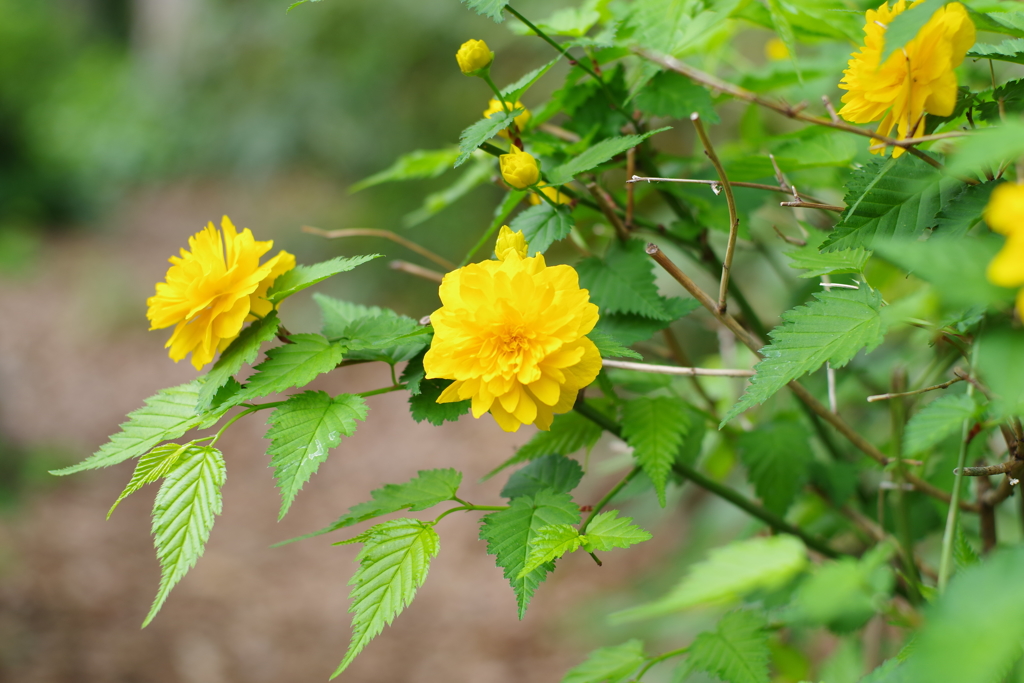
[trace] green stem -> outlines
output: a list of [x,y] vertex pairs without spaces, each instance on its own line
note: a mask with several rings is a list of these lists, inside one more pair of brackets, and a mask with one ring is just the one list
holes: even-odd
[[587,528],[592,521],[613,498],[634,478],[642,471],[642,467],[636,466],[603,497],[593,508],[591,512],[579,529],[580,535],[584,534]]
[[459,268],[465,267],[473,256],[494,234],[500,227],[500,222],[494,222],[466,255],[459,265]]
[[264,408],[263,406],[253,406],[235,415],[225,424],[218,431],[211,439],[209,446],[212,448],[227,429],[241,418]]
[[452,508],[441,513],[433,522],[434,526],[445,517],[452,513],[462,511],[500,511],[508,509],[509,506],[487,506],[473,505],[468,503],[458,507]]
[[[906,575],[910,599],[913,604],[917,605],[921,603],[920,586],[920,578],[915,560],[911,530],[907,491],[903,490],[906,480],[906,465],[903,460],[902,441],[905,418],[905,407],[902,397],[895,397],[890,402],[890,414],[892,426],[892,450],[897,473],[898,487],[895,493],[896,509],[896,520],[899,542],[902,549],[901,554]],[[892,388],[893,393],[899,393],[906,390],[906,374],[901,370],[897,370],[893,379]]]
[[364,398],[381,394],[389,393],[407,388],[407,384],[396,384],[392,386],[360,393],[355,395]]
[[651,658],[638,673],[634,679],[634,682],[639,682],[648,670],[657,664],[668,659],[685,654],[689,651],[690,647],[685,647],[670,651],[664,653]]
[[488,73],[481,76],[495,95],[497,100],[498,100],[506,114],[510,113],[511,111],[501,92],[494,83]]

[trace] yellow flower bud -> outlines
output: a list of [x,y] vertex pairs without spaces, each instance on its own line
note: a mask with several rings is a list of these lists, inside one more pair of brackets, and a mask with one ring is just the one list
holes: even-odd
[[765,53],[768,60],[777,61],[788,59],[790,56],[789,50],[783,41],[777,37],[772,37],[765,45]]
[[537,183],[540,176],[538,164],[532,155],[521,150],[517,146],[512,145],[508,154],[504,154],[499,157],[500,169],[505,182],[513,188],[522,190]]
[[512,232],[508,226],[504,225],[500,229],[495,248],[495,255],[499,261],[504,261],[513,253],[518,254],[519,258],[523,259],[527,258],[528,250],[528,246],[522,231]]
[[[549,185],[540,185],[537,189],[557,204],[568,204],[572,202],[571,198],[566,195],[561,193],[559,189]],[[534,205],[540,204],[543,201],[538,194],[532,193],[529,198],[530,203]]]
[[[529,110],[518,100],[515,104],[509,103],[509,110],[523,109],[523,113],[514,118],[514,122],[520,130],[524,129],[531,117]],[[505,111],[499,100],[492,98],[487,109],[482,114],[484,118],[489,118],[493,114]],[[498,135],[505,138],[510,138],[507,129],[500,130]]]
[[462,72],[467,75],[475,75],[482,70],[488,67],[492,62],[494,55],[483,40],[470,39],[461,45],[456,55],[457,61]]

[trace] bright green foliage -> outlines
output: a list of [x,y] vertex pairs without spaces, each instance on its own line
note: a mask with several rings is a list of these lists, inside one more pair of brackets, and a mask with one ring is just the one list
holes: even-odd
[[354,304],[319,294],[314,294],[314,298],[321,309],[323,322],[322,333],[333,342],[338,342],[347,349],[345,355],[348,360],[382,361],[391,364],[410,359],[430,343],[430,328],[420,325],[416,320],[398,314],[391,310]]
[[770,332],[771,343],[761,351],[764,357],[755,368],[756,374],[742,397],[723,418],[723,424],[747,409],[763,402],[788,383],[821,367],[826,361],[836,368],[845,366],[862,348],[869,352],[880,344],[885,332],[885,324],[880,313],[882,299],[880,293],[862,284],[858,290],[837,289],[813,294],[815,300],[806,305],[797,307],[783,314],[784,324]]
[[199,393],[197,412],[205,411],[210,407],[218,391],[245,365],[251,364],[256,358],[263,343],[275,338],[280,322],[276,311],[272,311],[266,317],[251,324],[222,352],[219,359],[205,377]]
[[279,519],[283,518],[299,490],[327,458],[329,451],[340,443],[342,436],[353,436],[357,421],[365,420],[368,408],[361,396],[342,394],[333,398],[323,391],[308,391],[289,397],[286,402],[271,413],[268,422],[271,426],[265,437],[272,442],[268,451],[282,497]]
[[462,0],[462,2],[479,14],[487,16],[499,23],[503,22],[502,12],[508,3],[508,0]]
[[195,409],[201,387],[200,381],[192,382],[162,390],[145,401],[144,406],[128,415],[128,420],[120,425],[121,431],[113,435],[108,442],[92,455],[79,464],[53,471],[52,474],[63,476],[81,471],[106,467],[140,456],[164,441],[175,439],[201,423],[205,416],[196,414]]
[[660,505],[664,507],[666,503],[665,490],[668,476],[680,447],[689,430],[690,422],[689,413],[684,403],[678,399],[660,396],[652,398],[644,397],[631,400],[624,404],[622,422],[622,436],[633,449],[633,456],[654,484]]
[[643,359],[642,355],[637,352],[630,349],[623,345],[608,334],[595,330],[587,335],[595,345],[603,358],[608,358],[625,357],[639,360]]
[[555,415],[550,431],[539,431],[509,459],[487,474],[485,478],[490,478],[507,467],[524,462],[530,461],[549,454],[558,454],[567,456],[582,449],[588,450],[594,446],[603,434],[601,428],[590,420],[576,412]]
[[659,320],[671,320],[664,298],[659,295],[652,270],[653,262],[645,252],[643,242],[632,240],[623,245],[616,243],[610,245],[604,259],[590,258],[583,260],[576,266],[582,286],[590,291],[591,300],[599,306],[602,313],[622,313],[635,314]]
[[783,4],[780,0],[767,0],[766,5],[768,9],[773,27],[778,36],[782,41],[790,55],[790,59],[797,74],[798,78],[802,80],[802,75],[799,62],[797,59],[796,42],[793,29],[789,19],[786,14]]
[[711,551],[707,560],[694,565],[689,573],[674,590],[659,600],[614,614],[613,619],[618,622],[649,618],[683,610],[698,605],[732,602],[753,591],[781,587],[801,572],[807,565],[806,551],[800,540],[787,534],[770,537],[759,537],[735,542]]
[[1024,13],[1008,11],[1004,12],[996,11],[989,13],[980,12],[968,7],[968,13],[978,31],[984,31],[1024,38]]
[[584,549],[589,552],[602,551],[609,551],[615,548],[627,548],[638,543],[652,539],[651,534],[633,523],[631,517],[619,517],[617,510],[611,510],[596,515],[586,529],[586,533],[581,538]]
[[810,466],[814,456],[809,444],[810,435],[805,427],[799,422],[788,420],[763,424],[753,431],[740,433],[737,443],[737,450],[741,460],[748,471],[749,477],[766,508],[783,516],[810,476]]
[[961,238],[982,219],[984,209],[997,182],[986,182],[975,185],[968,185],[957,195],[944,205],[936,216],[935,236],[943,238]]
[[518,576],[526,564],[535,533],[542,527],[561,524],[578,524],[580,520],[579,509],[568,494],[542,490],[534,496],[523,496],[512,499],[509,509],[488,514],[484,517],[479,537],[488,543],[488,554],[496,555],[496,564],[504,569],[504,575],[510,582],[517,599],[519,619],[522,618],[533,594],[549,572],[553,569],[553,564],[544,564],[521,578]]
[[473,153],[481,144],[494,137],[502,130],[512,125],[515,117],[523,113],[523,109],[512,109],[508,112],[502,111],[496,112],[487,117],[476,122],[467,128],[461,133],[459,147],[460,153],[454,164],[455,167],[459,167],[468,160]]
[[510,499],[526,495],[534,495],[544,489],[557,493],[568,493],[577,487],[583,477],[583,470],[577,461],[556,453],[552,453],[534,460],[511,476],[501,492],[501,496]]
[[523,232],[529,248],[529,254],[544,253],[553,243],[561,240],[568,236],[575,224],[572,213],[565,207],[555,207],[544,200],[542,203],[531,207],[517,214],[509,225],[511,230]]
[[977,407],[972,397],[966,394],[943,396],[930,403],[913,415],[906,426],[903,437],[903,449],[905,454],[910,456],[925,452],[949,436],[960,433],[964,421],[974,416],[977,411]]
[[994,395],[992,401],[987,408],[987,416],[991,419],[1001,419],[1013,415],[1018,416],[1024,414],[1024,341],[1015,330],[1002,329],[993,331],[984,335],[979,342],[984,351],[977,360],[977,369],[981,379]]
[[979,43],[974,45],[967,54],[968,57],[974,58],[989,59],[1024,64],[1024,39],[1016,38],[1018,39],[1009,39],[998,44],[989,44]]
[[192,567],[202,555],[216,516],[222,511],[221,489],[226,479],[225,463],[219,450],[209,447],[187,449],[167,475],[156,497],[153,510],[152,531],[161,569],[160,587],[149,613],[143,623],[143,627],[149,624],[160,609],[171,590]]
[[268,351],[266,360],[254,368],[256,372],[251,376],[240,395],[236,396],[235,402],[248,400],[287,390],[289,388],[306,385],[319,375],[334,369],[342,360],[346,348],[317,334],[294,334],[288,338],[292,343],[283,345]]
[[518,581],[542,566],[569,553],[575,552],[581,546],[581,537],[577,529],[567,523],[542,527],[537,530],[530,541],[529,553],[525,565],[516,577]]
[[966,175],[997,167],[1003,162],[1013,160],[1024,154],[1024,124],[1017,116],[996,127],[980,129],[965,139],[958,145],[957,152],[948,165],[949,174]]
[[606,139],[590,147],[584,152],[575,158],[551,171],[548,175],[549,182],[554,185],[560,185],[570,182],[576,175],[593,169],[636,146],[651,136],[669,129],[662,128],[639,135],[630,135]]
[[981,562],[979,555],[967,538],[960,524],[957,527],[953,548],[956,570],[960,572]]
[[471,405],[471,400],[446,403],[438,403],[437,400],[451,381],[438,379],[422,379],[419,384],[420,391],[416,394],[411,394],[409,399],[410,413],[414,420],[418,422],[426,421],[437,426],[449,421],[453,422],[469,412]]
[[668,298],[661,301],[666,311],[666,319],[653,319],[634,314],[610,314],[602,313],[595,330],[608,335],[624,344],[631,344],[648,339],[657,332],[669,326],[670,322],[701,308],[700,303],[694,299]]
[[451,168],[460,154],[456,148],[446,148],[438,150],[418,150],[402,156],[389,167],[351,186],[350,193],[354,193],[376,185],[388,182],[437,177]]
[[872,253],[863,248],[847,249],[823,253],[819,252],[817,244],[810,243],[787,254],[792,261],[790,267],[796,269],[805,270],[798,277],[805,278],[814,278],[826,275],[849,273],[862,273]]
[[860,247],[872,247],[887,238],[909,238],[919,236],[934,225],[934,217],[940,205],[939,181],[944,178],[938,170],[908,153],[896,159],[876,159],[855,171],[847,183],[846,206],[840,221],[823,244],[823,250],[846,249]]
[[640,640],[634,639],[617,646],[600,648],[590,653],[585,661],[569,670],[561,683],[620,683],[624,681],[646,661],[643,644]]
[[439,553],[439,537],[430,524],[410,519],[398,519],[379,524],[346,543],[359,542],[365,544],[358,557],[360,567],[348,584],[353,586],[350,596],[352,603],[348,611],[353,614],[351,642],[345,656],[332,676],[334,678],[344,671],[361,650],[408,606],[427,576],[431,559]]
[[670,71],[662,71],[655,75],[636,96],[635,103],[642,110],[652,115],[670,117],[678,119],[689,119],[691,113],[697,112],[705,123],[716,124],[720,121],[708,91],[684,76]]
[[318,283],[334,275],[351,270],[355,267],[381,256],[377,254],[356,256],[351,258],[339,257],[323,262],[306,266],[297,266],[277,278],[268,293],[267,297],[272,303],[277,303],[294,294]]
[[[545,19],[534,22],[536,26],[549,35],[568,36],[581,39],[600,19],[600,13],[593,9],[600,1],[591,0],[580,7],[570,7],[558,10]],[[513,25],[509,28],[514,32],[524,35],[531,35],[533,30],[524,25]]]
[[561,59],[561,55],[544,65],[525,74],[515,82],[501,89],[502,98],[507,102],[517,102],[527,90],[531,87]]
[[184,444],[169,443],[157,447],[140,457],[130,481],[107,513],[108,520],[121,501],[147,484],[152,483],[167,475],[167,474],[187,451],[193,448],[197,448],[190,443]]
[[468,194],[477,187],[490,181],[496,164],[494,159],[481,152],[474,156],[474,161],[467,170],[463,173],[449,186],[439,191],[426,196],[421,207],[403,217],[402,221],[403,227],[410,228],[419,225],[453,204]]
[[896,16],[889,25],[884,35],[884,47],[879,64],[884,63],[892,53],[905,47],[907,43],[911,41],[928,22],[936,11],[953,0],[925,0],[925,2]]
[[760,613],[749,611],[734,611],[723,616],[714,631],[700,633],[690,646],[686,668],[691,671],[704,671],[730,683],[769,683],[768,663],[770,658],[765,619]]

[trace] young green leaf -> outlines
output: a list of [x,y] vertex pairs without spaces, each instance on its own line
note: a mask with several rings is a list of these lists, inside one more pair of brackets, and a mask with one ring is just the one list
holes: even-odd
[[332,675],[332,679],[342,673],[365,646],[400,614],[411,602],[427,575],[431,560],[439,551],[439,537],[430,524],[410,519],[398,519],[379,524],[346,543],[361,542],[364,546],[358,555],[360,566],[350,581],[352,603],[348,611],[353,614],[351,643],[343,659]]
[[296,334],[289,337],[292,342],[269,350],[265,361],[255,367],[256,372],[250,377],[242,392],[236,397],[236,401],[245,401],[283,391],[293,387],[304,386],[321,374],[331,371],[341,362],[345,350],[344,346],[331,342],[323,336],[314,334]]
[[337,274],[349,271],[358,266],[369,261],[380,257],[380,254],[354,256],[350,258],[339,257],[316,264],[305,266],[297,266],[278,277],[274,282],[267,294],[267,299],[275,304],[294,294]]
[[496,555],[496,565],[503,568],[505,578],[509,580],[517,599],[519,619],[522,619],[533,593],[553,568],[552,564],[544,564],[519,579],[519,575],[526,564],[533,538],[539,529],[546,526],[562,524],[578,524],[580,520],[579,509],[568,494],[542,490],[534,496],[523,496],[512,499],[509,509],[491,513],[483,517],[480,538],[488,543],[488,554]]
[[603,358],[611,358],[622,357],[633,358],[639,360],[643,359],[642,355],[637,352],[632,350],[625,346],[608,334],[596,330],[591,332],[587,335],[595,345]]
[[402,156],[386,169],[370,176],[350,187],[349,192],[354,193],[382,183],[436,177],[450,169],[459,155],[459,151],[455,148],[447,148],[438,150],[418,150]]
[[603,259],[593,257],[585,259],[576,265],[581,286],[589,290],[591,300],[601,308],[602,315],[606,313],[631,313],[658,320],[671,320],[665,305],[665,299],[658,294],[653,271],[653,263],[644,250],[644,246],[640,241],[632,240],[623,245],[612,243]]
[[641,641],[634,639],[617,646],[600,648],[590,653],[585,661],[568,671],[561,683],[621,683],[647,661]]
[[329,451],[340,443],[342,436],[353,436],[357,421],[365,420],[369,408],[360,396],[344,394],[332,398],[324,391],[308,391],[290,397],[270,414],[268,421],[271,427],[264,437],[272,442],[268,452],[282,498],[279,519],[283,518],[299,490],[327,458]]
[[555,415],[550,431],[539,431],[510,458],[486,475],[483,479],[488,479],[509,466],[533,460],[549,454],[570,455],[582,449],[588,450],[594,446],[603,434],[601,428],[590,420],[576,412]]
[[574,552],[581,546],[581,537],[576,528],[568,524],[560,524],[541,527],[537,530],[530,542],[529,553],[523,568],[515,578],[520,580],[543,565],[550,563],[566,554]]
[[528,89],[531,87],[561,59],[561,54],[548,63],[527,73],[515,82],[501,89],[502,98],[507,102],[516,103]]
[[968,51],[967,56],[972,58],[981,59],[990,59],[1015,63],[1020,64],[1024,64],[1024,39],[1017,38],[1006,40],[998,44],[990,44],[980,43],[976,44]]
[[790,420],[762,424],[755,430],[741,433],[737,442],[738,454],[745,467],[758,495],[770,511],[783,516],[799,492],[810,478],[810,468],[814,456],[809,444],[811,436],[801,423]]
[[195,412],[201,385],[199,381],[193,381],[186,384],[164,389],[146,400],[144,406],[128,415],[128,420],[120,425],[121,431],[113,435],[108,442],[92,455],[75,465],[51,471],[55,475],[61,476],[83,471],[111,466],[142,455],[164,441],[176,439],[191,429],[199,426],[206,416]]
[[761,351],[764,357],[755,367],[756,374],[740,400],[723,416],[722,424],[750,408],[763,402],[791,381],[816,370],[827,361],[835,368],[845,366],[862,348],[869,352],[880,344],[885,332],[885,323],[881,315],[881,294],[865,285],[856,290],[837,290],[814,293],[815,300],[806,305],[797,307],[783,314],[784,324],[770,331],[771,343]]
[[702,121],[709,124],[717,124],[721,122],[714,108],[711,96],[706,88],[677,73],[669,71],[660,71],[636,94],[635,105],[648,114],[686,120],[695,112],[699,114]]
[[511,126],[515,118],[523,113],[523,109],[512,109],[508,112],[500,111],[492,114],[488,117],[479,120],[465,129],[461,132],[459,148],[460,153],[454,164],[456,168],[466,162],[477,148],[483,143],[495,136],[501,131]]
[[221,513],[222,505],[221,490],[226,478],[225,464],[221,452],[209,446],[187,449],[167,475],[156,497],[153,510],[152,531],[161,569],[160,587],[153,604],[142,626],[147,626],[157,614],[172,589],[193,566],[202,555],[216,516]]
[[973,398],[966,394],[943,396],[931,402],[912,416],[908,422],[903,437],[903,450],[909,456],[924,453],[949,436],[960,433],[964,421],[974,416],[978,410]]
[[[312,296],[321,310],[323,323],[322,334],[333,342],[337,342],[346,347],[346,359],[382,361],[391,364],[410,359],[422,350],[430,341],[428,329],[409,317],[400,315],[389,309],[355,304],[317,293]],[[415,332],[424,332],[421,338]]]
[[799,278],[815,278],[827,275],[849,273],[862,273],[872,253],[863,248],[847,249],[823,253],[819,252],[818,245],[808,244],[786,254],[793,261],[788,265],[792,268],[806,271],[799,274]]
[[652,539],[651,534],[637,525],[632,524],[632,517],[618,517],[619,511],[611,510],[596,515],[587,527],[586,532],[581,538],[584,549],[588,552],[603,551],[609,551],[615,548],[627,548],[631,546]]
[[653,483],[661,506],[666,506],[665,489],[669,473],[689,428],[690,423],[688,410],[683,402],[671,397],[660,396],[651,398],[643,397],[628,401],[623,408],[622,433],[624,439],[633,449],[633,456]]
[[216,394],[244,365],[252,363],[256,358],[263,343],[275,338],[280,322],[276,311],[272,311],[265,317],[250,324],[221,354],[219,359],[205,377],[200,388],[196,412],[206,411],[212,404]]
[[502,12],[509,0],[462,0],[462,2],[479,14],[492,18],[496,22],[500,24],[503,20]]
[[713,631],[700,633],[689,648],[687,664],[687,669],[706,672],[731,683],[769,683],[770,679],[768,665],[770,654],[764,616],[752,611],[736,611],[725,614]]
[[130,481],[107,513],[107,520],[121,501],[147,484],[152,483],[165,476],[186,452],[194,446],[190,443],[184,444],[169,443],[157,447],[140,457]]
[[575,158],[548,173],[548,182],[553,185],[562,185],[572,181],[575,175],[591,170],[634,147],[653,135],[670,129],[670,127],[665,127],[640,135],[632,135],[610,138],[597,143]]
[[575,224],[572,213],[568,208],[556,208],[546,202],[542,202],[523,211],[516,215],[509,226],[512,231],[522,231],[527,242],[530,254],[543,253],[554,243],[567,237]]
[[656,601],[613,614],[611,618],[616,623],[645,619],[683,610],[698,605],[734,602],[747,593],[762,589],[774,589],[782,586],[804,570],[807,564],[806,550],[802,542],[795,537],[783,535],[768,537],[758,537],[734,542],[711,551],[707,560],[693,565],[688,574],[669,594]]
[[464,172],[449,186],[439,191],[426,196],[421,207],[405,215],[402,220],[403,227],[410,228],[421,224],[467,195],[477,187],[489,182],[494,172],[495,160],[491,157],[482,153],[474,157],[474,160],[470,167]]
[[577,461],[556,453],[552,453],[538,458],[513,474],[502,490],[500,496],[510,499],[527,495],[534,495],[545,488],[557,493],[568,493],[577,487],[583,477],[583,470]]

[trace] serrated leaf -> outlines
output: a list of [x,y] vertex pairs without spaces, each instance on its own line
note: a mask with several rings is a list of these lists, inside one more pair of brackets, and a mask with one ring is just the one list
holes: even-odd
[[503,99],[507,102],[517,102],[527,90],[531,87],[561,59],[561,54],[548,63],[527,73],[515,82],[500,90]]
[[610,138],[600,141],[575,158],[551,171],[548,175],[548,182],[553,185],[562,185],[572,181],[575,175],[591,170],[634,147],[653,135],[670,129],[670,127],[664,127],[641,135],[630,135]]
[[275,338],[280,322],[276,311],[271,311],[267,316],[254,322],[241,333],[221,354],[217,362],[204,378],[199,394],[196,412],[206,411],[211,405],[217,393],[244,365],[252,363],[256,358],[263,343]]
[[1002,11],[987,13],[979,12],[968,6],[967,11],[977,30],[996,33],[1020,38],[1024,38],[1024,13],[1020,12]]
[[509,0],[462,0],[462,2],[479,14],[492,18],[496,22],[500,24],[503,20],[502,12]]
[[410,519],[398,519],[376,525],[350,542],[362,542],[364,546],[358,556],[360,567],[348,584],[353,586],[350,596],[352,603],[348,611],[353,614],[351,643],[343,659],[332,675],[332,679],[342,673],[365,646],[400,614],[411,602],[428,574],[431,559],[439,553],[439,537],[430,524]]
[[845,289],[814,293],[814,301],[787,311],[782,316],[784,323],[770,332],[771,343],[761,350],[764,357],[755,367],[755,374],[742,397],[723,418],[722,424],[750,408],[763,402],[788,383],[821,367],[827,360],[834,368],[844,367],[862,348],[868,353],[882,342],[886,328],[884,320],[880,313],[882,300],[880,293],[863,284],[856,290]]
[[903,451],[909,456],[919,454],[927,451],[947,437],[960,432],[964,421],[976,415],[977,407],[972,397],[965,394],[943,396],[931,402],[912,416],[906,426],[903,437]]
[[281,275],[275,280],[268,293],[267,299],[275,304],[294,294],[318,283],[334,275],[349,271],[358,266],[369,261],[380,257],[380,254],[354,256],[350,258],[339,257],[316,264],[305,266],[297,266]]
[[624,314],[602,313],[595,330],[610,336],[624,344],[631,344],[648,339],[657,332],[669,326],[671,322],[701,308],[701,304],[694,299],[669,298],[662,300],[667,319],[663,320],[649,318],[634,314]]
[[632,523],[633,519],[629,517],[619,517],[617,509],[597,514],[587,527],[585,533],[581,538],[584,549],[589,552],[602,551],[609,551],[616,548],[627,548],[631,546],[652,539],[651,533]]
[[807,564],[806,551],[802,542],[793,536],[780,535],[769,537],[758,537],[735,542],[711,551],[707,560],[694,565],[680,583],[667,595],[656,601],[613,614],[611,618],[616,623],[645,619],[683,610],[697,605],[727,603],[732,602],[751,592],[762,589],[770,590],[782,586],[804,570]]
[[1008,81],[997,87],[991,93],[991,101],[982,101],[975,104],[980,119],[997,125],[1001,124],[1005,115],[1021,114],[1024,110],[1024,78]]
[[994,168],[1007,161],[1013,160],[1024,155],[1024,123],[1017,117],[1012,117],[996,126],[976,130],[958,142],[955,154],[951,154],[951,160],[947,166],[947,173],[955,175],[967,175]]
[[530,546],[537,531],[544,526],[563,524],[578,524],[580,520],[579,509],[568,494],[544,490],[533,496],[522,496],[512,500],[509,509],[488,514],[482,520],[480,538],[488,543],[487,554],[496,555],[496,565],[503,568],[505,578],[509,580],[517,599],[519,619],[522,619],[533,593],[553,567],[550,563],[541,566],[522,577],[518,578],[527,561]]
[[1015,63],[1020,64],[1024,64],[1024,39],[1018,38],[1006,40],[998,44],[989,44],[979,43],[974,45],[967,53],[967,57],[990,59]]
[[545,488],[557,493],[568,493],[577,487],[583,477],[583,470],[578,462],[563,455],[551,453],[538,458],[513,474],[501,491],[500,496],[510,499],[526,495],[534,495]]
[[641,640],[633,639],[617,646],[600,648],[591,652],[585,661],[569,670],[561,683],[621,683],[647,661]]
[[768,664],[770,656],[766,624],[762,615],[749,611],[735,611],[724,615],[714,631],[699,633],[689,648],[687,665],[690,670],[707,672],[729,683],[770,683]]
[[488,479],[509,466],[533,460],[549,454],[570,455],[582,449],[588,450],[594,446],[602,435],[602,429],[592,421],[576,412],[555,415],[550,431],[539,431],[510,458],[486,475],[483,479]]
[[581,286],[589,290],[591,300],[600,307],[602,313],[618,313],[635,314],[658,320],[670,319],[664,303],[665,299],[658,294],[653,271],[653,263],[640,241],[632,240],[624,244],[612,243],[603,259],[593,257],[585,259],[576,265]]
[[342,436],[353,436],[357,421],[365,420],[368,410],[363,398],[350,394],[343,394],[332,398],[324,391],[308,391],[290,397],[270,414],[268,421],[271,427],[264,437],[272,442],[268,452],[282,498],[279,520],[284,517],[298,492],[328,456],[329,450],[339,445]]
[[720,119],[715,110],[710,93],[702,86],[682,75],[671,71],[660,71],[636,94],[635,105],[648,114],[687,120],[694,111],[699,114],[702,121],[709,124],[719,124]]
[[128,420],[120,425],[121,431],[113,435],[108,442],[92,455],[75,465],[51,471],[55,475],[62,476],[82,471],[107,467],[144,454],[162,442],[178,438],[191,429],[200,425],[207,416],[195,412],[201,385],[197,380],[181,385],[161,390],[146,400],[143,407],[128,414]]
[[255,367],[256,372],[251,376],[237,400],[244,401],[283,391],[296,386],[304,386],[321,374],[332,370],[341,362],[345,350],[344,346],[331,342],[323,336],[314,334],[296,334],[289,337],[292,342],[275,348],[268,351],[266,360]]
[[643,359],[642,355],[635,351],[626,347],[611,336],[605,333],[597,331],[591,331],[587,336],[596,346],[602,358],[608,358],[625,357],[639,360]]
[[156,497],[153,510],[152,531],[161,569],[160,587],[151,609],[142,626],[147,626],[157,614],[172,589],[193,566],[202,555],[216,516],[220,514],[222,507],[221,490],[226,478],[225,464],[220,451],[210,447],[201,447],[187,450],[167,475]]
[[411,394],[409,398],[410,414],[416,422],[426,421],[438,427],[446,422],[455,422],[463,415],[467,414],[471,406],[471,400],[446,403],[438,403],[437,400],[446,388],[451,384],[451,380],[441,379],[421,379],[418,386],[419,390],[417,394]]
[[946,203],[940,210],[936,216],[936,224],[934,233],[937,238],[961,238],[972,228],[982,220],[984,210],[994,189],[998,182],[986,182],[975,185],[968,185],[958,194]]
[[414,227],[424,222],[461,199],[477,187],[489,182],[494,171],[495,162],[493,157],[485,156],[474,156],[474,161],[468,169],[464,172],[449,186],[439,191],[426,196],[421,207],[405,215],[402,220],[403,227],[408,228]]
[[623,408],[622,436],[633,449],[633,456],[653,483],[661,506],[666,506],[665,489],[669,473],[689,429],[689,413],[684,403],[679,398],[663,397],[639,397],[626,402]]
[[574,552],[581,546],[581,538],[576,528],[567,524],[557,524],[559,525],[544,526],[537,530],[530,542],[529,552],[524,566],[515,579],[520,580],[543,565],[550,563],[566,554]]
[[417,150],[398,158],[390,167],[368,177],[350,187],[349,192],[354,193],[382,183],[436,177],[450,169],[459,155],[459,151],[455,148],[447,148],[438,150]]
[[818,246],[810,243],[805,246],[789,252],[786,254],[791,260],[789,267],[806,271],[799,274],[799,278],[816,278],[825,275],[852,273],[862,273],[872,253],[864,248],[846,249],[823,253],[819,252]]
[[898,15],[891,21],[883,34],[884,45],[879,64],[884,64],[892,53],[905,47],[907,43],[914,39],[937,11],[954,0],[926,0],[919,5],[910,8]]
[[554,243],[567,237],[575,224],[572,213],[569,209],[562,207],[556,208],[546,202],[542,203],[524,210],[515,216],[509,226],[513,232],[522,231],[527,242],[530,254],[543,253]]
[[[941,172],[910,154],[896,158],[874,160],[854,172],[847,184],[846,207],[838,224],[822,245],[824,251],[862,247],[874,247],[877,242],[893,238],[912,238],[920,236],[928,229],[934,227],[934,217],[942,203],[940,183],[944,178]],[[956,186],[956,181],[946,179],[941,188]]]
[[498,111],[485,118],[479,120],[462,131],[459,146],[460,153],[454,164],[455,169],[465,163],[479,146],[513,124],[515,117],[523,113],[523,108],[508,111]]
[[971,544],[963,530],[962,526],[958,523],[955,535],[953,553],[954,560],[957,572],[961,572],[972,566],[979,564],[981,560],[977,552]]
[[741,433],[737,442],[738,454],[748,472],[750,481],[754,484],[755,490],[767,509],[781,516],[785,514],[796,496],[810,478],[810,468],[814,456],[809,444],[811,436],[799,421],[777,421],[760,425],[756,430]]
[[165,476],[188,450],[193,447],[191,443],[181,444],[171,443],[159,446],[140,457],[130,481],[107,513],[107,520],[121,501],[147,484],[152,483]]
[[[355,304],[317,293],[312,296],[321,310],[323,324],[321,333],[331,341],[339,343],[346,348],[345,357],[351,360],[383,361],[391,364],[410,359],[421,351],[431,341],[427,330],[414,319],[400,315],[389,309]],[[423,337],[415,337],[415,332],[423,332]]]

